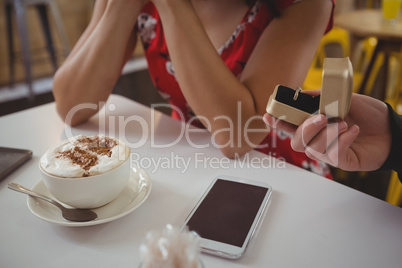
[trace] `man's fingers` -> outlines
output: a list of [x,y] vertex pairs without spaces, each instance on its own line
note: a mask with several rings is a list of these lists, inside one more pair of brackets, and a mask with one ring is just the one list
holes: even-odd
[[325,154],[330,147],[338,140],[340,135],[347,130],[348,126],[347,126],[346,122],[342,121],[342,122],[328,124],[313,138],[312,139],[308,145],[310,148],[320,153]]
[[353,157],[352,152],[350,149],[354,141],[359,133],[359,127],[355,125],[349,129],[345,132],[341,133],[339,137],[333,141],[324,153],[321,152],[310,147],[307,147],[305,150],[306,155],[310,158],[321,161],[325,162],[335,167],[341,168],[347,170],[352,170],[356,168],[356,163],[352,163],[354,162],[352,158]]
[[263,115],[263,118],[264,122],[270,126],[275,129],[279,129],[292,134],[296,132],[297,126],[294,125],[286,122],[278,118],[272,116],[267,113]]
[[326,127],[328,121],[326,117],[324,115],[320,114],[312,117],[308,119],[300,126],[297,129],[294,136],[291,141],[291,145],[294,150],[300,152],[304,151],[307,146],[309,146],[310,141],[321,131]]
[[346,132],[342,133],[336,143],[328,149],[327,154],[329,160],[331,165],[345,169],[350,170],[357,163],[351,163],[353,162],[351,158],[352,157],[350,149],[355,140],[359,134],[360,130],[358,126],[354,125],[354,126],[350,127]]

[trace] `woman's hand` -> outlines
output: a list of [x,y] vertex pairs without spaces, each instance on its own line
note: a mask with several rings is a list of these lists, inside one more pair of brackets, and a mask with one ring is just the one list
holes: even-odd
[[323,115],[315,115],[306,120],[303,124],[298,127],[277,119],[267,114],[264,115],[264,121],[272,127],[280,129],[294,134],[291,143],[292,147],[295,151],[304,152],[312,159],[320,160],[339,168],[349,171],[369,171],[378,169],[385,161],[390,152],[391,138],[387,106],[382,102],[376,99],[366,96],[353,93],[351,107],[349,113],[344,121],[329,123],[327,118]]
[[[101,104],[105,102],[112,91],[115,84],[121,74],[121,71],[127,61],[131,56],[136,43],[136,34],[134,30],[138,15],[143,6],[149,0],[96,0],[93,15],[88,26],[61,67],[57,71],[54,78],[53,89],[57,110],[59,114],[67,124],[76,125],[87,120],[100,109]],[[86,107],[93,107],[95,103],[95,109]]]

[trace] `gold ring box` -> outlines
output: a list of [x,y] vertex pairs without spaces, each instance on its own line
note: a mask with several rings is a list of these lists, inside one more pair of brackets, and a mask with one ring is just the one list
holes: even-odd
[[270,114],[275,117],[295,125],[299,126],[307,119],[314,114],[319,113],[324,114],[329,118],[338,118],[343,120],[348,113],[350,107],[353,88],[353,70],[352,65],[348,57],[344,58],[325,58],[323,66],[321,95],[315,96],[300,92],[300,89],[295,90],[281,85],[276,86],[275,90],[269,99],[266,110]]

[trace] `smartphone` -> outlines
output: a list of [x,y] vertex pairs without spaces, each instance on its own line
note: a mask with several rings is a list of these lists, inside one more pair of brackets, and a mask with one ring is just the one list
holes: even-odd
[[23,149],[9,148],[5,147],[0,147],[0,181],[2,180],[27,161],[32,157],[32,152],[31,150]]
[[272,189],[268,184],[249,180],[225,176],[218,176],[213,181],[186,219],[182,229],[186,228],[190,231],[196,233],[201,239],[200,246],[202,252],[211,254],[226,258],[237,259],[242,256],[259,223],[263,218],[271,197]]

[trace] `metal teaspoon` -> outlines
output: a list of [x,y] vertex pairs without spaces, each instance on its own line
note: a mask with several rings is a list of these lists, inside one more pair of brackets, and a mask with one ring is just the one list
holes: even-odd
[[9,183],[8,188],[15,191],[27,194],[33,197],[39,198],[52,204],[56,206],[61,210],[62,214],[63,217],[67,220],[77,222],[84,222],[93,220],[97,218],[97,214],[91,210],[87,209],[83,209],[67,208],[62,205],[56,201],[50,198],[37,193],[20,185],[16,183]]

